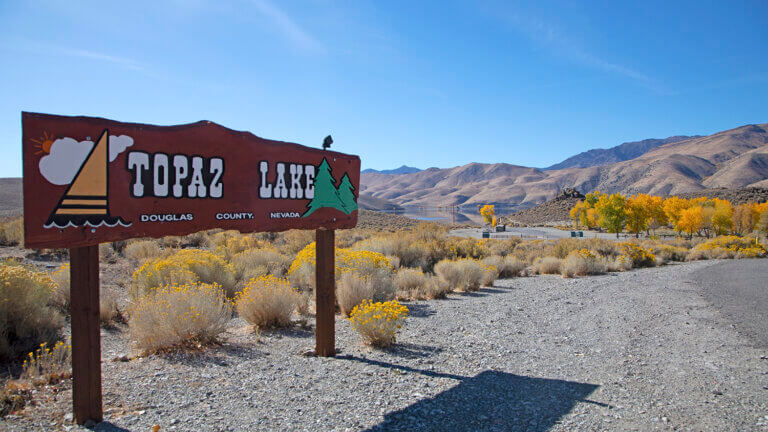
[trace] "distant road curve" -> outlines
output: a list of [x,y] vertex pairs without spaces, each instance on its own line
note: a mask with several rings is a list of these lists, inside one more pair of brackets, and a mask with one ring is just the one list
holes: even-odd
[[736,325],[737,330],[754,341],[756,345],[762,348],[768,348],[768,259],[742,259],[721,262],[694,272],[691,277],[700,287],[702,295],[719,309],[729,319]]

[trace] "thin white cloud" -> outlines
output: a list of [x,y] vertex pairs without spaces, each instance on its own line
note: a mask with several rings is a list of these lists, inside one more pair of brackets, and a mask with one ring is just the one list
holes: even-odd
[[544,46],[548,49],[581,65],[617,74],[634,81],[639,84],[658,92],[664,92],[657,81],[649,76],[632,68],[609,61],[596,55],[574,43],[572,38],[566,35],[550,24],[530,16],[522,16],[514,12],[508,16],[508,22],[517,30],[536,43]]
[[324,47],[315,39],[298,25],[294,20],[268,0],[253,0],[254,4],[261,14],[268,18],[278,31],[295,46],[300,49],[313,52],[320,52],[324,51]]
[[143,67],[136,61],[126,58],[104,54],[87,50],[77,49],[58,48],[57,50],[64,55],[79,57],[108,62],[134,70],[143,70]]

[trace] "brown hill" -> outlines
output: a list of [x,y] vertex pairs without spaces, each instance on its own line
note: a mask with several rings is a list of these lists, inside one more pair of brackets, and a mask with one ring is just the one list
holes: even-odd
[[488,203],[531,206],[554,198],[561,189],[571,187],[586,193],[597,189],[605,192],[646,193],[663,196],[714,188],[740,189],[747,187],[768,187],[768,124],[744,126],[703,137],[694,137],[664,144],[634,159],[601,166],[542,171],[538,169],[506,164],[483,164],[475,163],[448,169],[431,168],[418,173],[398,175],[361,174],[361,191],[374,197],[383,198],[404,206],[473,205]]
[[569,212],[576,204],[584,198],[584,195],[574,191],[570,193],[566,191],[549,201],[527,209],[519,211],[505,218],[507,221],[528,224],[553,223],[569,220]]
[[19,216],[23,214],[22,187],[22,178],[0,178],[0,217],[4,217]]

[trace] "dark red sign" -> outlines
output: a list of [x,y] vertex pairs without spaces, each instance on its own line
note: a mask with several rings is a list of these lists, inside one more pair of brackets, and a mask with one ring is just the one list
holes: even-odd
[[326,228],[331,229],[353,228],[357,221],[357,192],[360,174],[360,159],[356,156],[260,138],[248,132],[235,131],[207,121],[175,126],[159,126],[118,122],[101,118],[60,116],[23,112],[22,117],[22,137],[25,246],[32,248],[69,248],[131,238],[182,235],[213,228],[233,229],[244,232]]

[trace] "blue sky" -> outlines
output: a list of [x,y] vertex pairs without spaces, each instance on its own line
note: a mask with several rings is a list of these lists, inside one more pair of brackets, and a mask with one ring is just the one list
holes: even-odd
[[472,162],[498,162],[543,167],[590,148],[603,148],[634,140],[684,134],[707,134],[749,123],[768,123],[768,2],[629,2],[395,1],[255,0],[231,1],[178,0],[116,2],[0,1],[0,177],[21,176],[21,111],[101,116],[118,120],[166,125],[208,120],[264,137],[318,146],[329,132],[335,137],[334,150],[361,155],[364,168],[393,168],[401,165],[450,167]]

